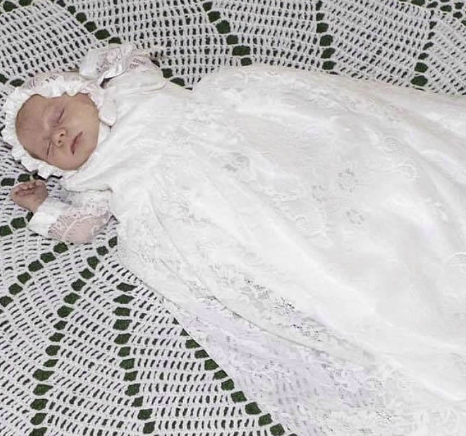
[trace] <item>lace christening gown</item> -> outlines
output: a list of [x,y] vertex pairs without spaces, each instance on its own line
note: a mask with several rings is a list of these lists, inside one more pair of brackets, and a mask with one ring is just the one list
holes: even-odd
[[168,82],[154,89],[126,74],[109,82],[107,93],[117,103],[117,122],[82,168],[61,181],[70,194],[70,205],[48,199],[33,218],[29,227],[45,235],[78,242],[89,239],[112,213],[118,221],[119,254],[124,265],[167,299],[180,321],[243,390],[280,422],[299,435],[382,436],[461,435],[466,430],[466,170],[466,104],[464,98],[435,95],[329,75],[262,66],[226,69],[204,78],[191,92]]

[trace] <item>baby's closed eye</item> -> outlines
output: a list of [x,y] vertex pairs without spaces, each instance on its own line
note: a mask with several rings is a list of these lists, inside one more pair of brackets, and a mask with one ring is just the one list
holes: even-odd
[[63,118],[64,113],[65,109],[66,108],[62,108],[58,110],[55,115],[55,122],[56,124],[60,123],[60,122]]

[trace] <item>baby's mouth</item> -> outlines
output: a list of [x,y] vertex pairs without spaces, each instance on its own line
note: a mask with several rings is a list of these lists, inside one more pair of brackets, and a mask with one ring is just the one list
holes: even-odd
[[75,135],[77,136],[73,139],[73,141],[71,145],[71,150],[72,154],[75,154],[75,152],[77,144],[79,141],[82,134],[82,132],[78,133],[80,134]]

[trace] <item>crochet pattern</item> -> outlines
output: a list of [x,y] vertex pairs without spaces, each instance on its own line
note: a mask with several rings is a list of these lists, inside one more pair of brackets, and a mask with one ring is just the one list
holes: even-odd
[[[166,309],[170,305],[117,263],[115,221],[91,243],[83,246],[67,245],[39,237],[24,229],[31,216],[14,204],[9,197],[12,186],[31,177],[12,159],[10,149],[3,144],[0,148],[0,254],[1,264],[0,299],[0,382],[0,436],[7,435],[225,435],[283,435],[293,431],[240,388]],[[0,99],[37,72],[74,69],[89,48],[104,46],[112,42],[131,42],[153,54],[166,77],[182,86],[190,87],[206,74],[224,65],[236,66],[263,63],[324,71],[450,94],[463,94],[466,75],[465,51],[464,2],[350,0],[310,1],[247,0],[227,1],[158,0],[120,1],[18,0],[0,2]],[[63,195],[54,178],[47,182],[52,196],[59,198]]]

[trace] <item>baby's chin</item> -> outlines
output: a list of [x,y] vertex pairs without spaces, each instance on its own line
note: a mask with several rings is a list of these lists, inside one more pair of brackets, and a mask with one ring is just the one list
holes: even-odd
[[77,170],[83,166],[87,161],[89,159],[88,157],[84,159],[81,159],[71,162],[65,164],[61,163],[54,165],[55,166],[60,169],[66,171],[73,171]]

